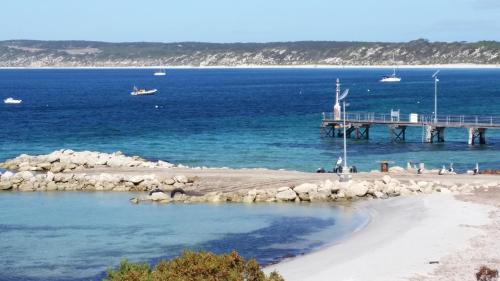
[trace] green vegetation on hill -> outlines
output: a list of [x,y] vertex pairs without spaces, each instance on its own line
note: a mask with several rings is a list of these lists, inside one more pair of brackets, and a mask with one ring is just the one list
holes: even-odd
[[0,67],[21,67],[54,66],[66,67],[77,66],[87,67],[96,66],[156,66],[160,65],[175,66],[230,66],[253,65],[271,66],[294,65],[393,65],[392,57],[395,57],[395,64],[406,65],[450,64],[500,64],[500,42],[490,41],[483,41],[471,43],[463,42],[433,42],[423,39],[402,43],[313,41],[258,43],[212,43],[190,42],[166,43],[133,42],[129,43],[113,43],[89,41],[46,41],[20,40],[0,41]]
[[170,260],[164,260],[159,263],[152,269],[146,264],[134,264],[126,261],[122,261],[118,269],[114,270],[110,269],[107,276],[106,281],[157,281],[161,280],[176,281],[212,281],[216,280],[233,281],[284,281],[284,279],[275,272],[266,277],[260,267],[254,259],[247,261],[235,252],[222,255],[216,255],[212,253],[202,252],[194,252],[186,251],[180,257]]

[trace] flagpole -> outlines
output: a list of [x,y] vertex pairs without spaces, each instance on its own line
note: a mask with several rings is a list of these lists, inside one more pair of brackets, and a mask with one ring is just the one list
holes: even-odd
[[437,111],[437,90],[438,92],[437,85],[439,80],[436,74],[435,79],[435,93],[434,110],[434,123],[437,123],[438,122]]

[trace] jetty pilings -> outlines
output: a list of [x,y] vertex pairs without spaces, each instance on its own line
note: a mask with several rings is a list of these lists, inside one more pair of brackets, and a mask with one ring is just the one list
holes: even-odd
[[[422,127],[422,141],[428,143],[441,143],[445,142],[445,130],[449,128],[462,128],[467,130],[468,134],[468,144],[472,145],[479,144],[486,144],[486,134],[487,130],[496,129],[500,129],[500,116],[481,116],[453,115],[439,116],[436,118],[432,115],[420,115],[413,113],[407,115],[401,114],[398,111],[393,111],[389,114],[379,113],[346,113],[345,121],[346,131],[346,136],[350,138],[361,139],[370,139],[370,130],[373,126],[388,125],[390,140],[394,142],[399,142],[407,140],[407,127]],[[322,137],[343,137],[343,131],[344,117],[338,118],[331,114],[323,113],[323,117],[320,127]],[[396,112],[397,116],[393,115]]]

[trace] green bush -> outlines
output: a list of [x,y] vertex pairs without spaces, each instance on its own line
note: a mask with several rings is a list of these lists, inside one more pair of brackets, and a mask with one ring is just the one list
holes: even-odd
[[217,255],[207,252],[196,252],[186,251],[180,257],[170,260],[164,260],[159,263],[152,269],[146,264],[133,264],[123,260],[116,271],[112,269],[108,270],[106,281],[285,281],[278,273],[273,272],[267,277],[263,272],[255,259],[247,261],[234,251],[228,254],[221,255]]

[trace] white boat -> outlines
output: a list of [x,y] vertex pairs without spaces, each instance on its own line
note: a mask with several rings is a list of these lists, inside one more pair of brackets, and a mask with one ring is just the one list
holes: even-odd
[[380,81],[381,82],[400,82],[401,80],[401,78],[397,76],[396,76],[395,72],[391,75],[387,76],[383,76]]
[[154,95],[157,91],[157,89],[145,90],[147,89],[138,89],[138,88],[134,86],[133,91],[131,93],[132,96],[150,95]]
[[164,76],[166,75],[166,71],[163,69],[161,69],[157,71],[154,73],[154,76]]
[[21,104],[22,102],[22,100],[20,99],[15,99],[11,97],[4,99],[4,103],[7,104]]
[[[380,81],[381,82],[399,82],[401,81],[401,77],[398,77],[396,74],[396,69],[394,66],[393,70],[393,74],[385,76],[382,77]],[[393,64],[394,62],[394,53],[393,55]]]

